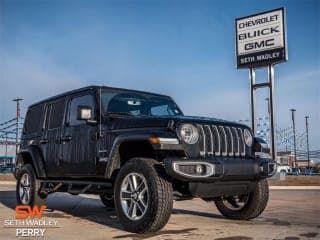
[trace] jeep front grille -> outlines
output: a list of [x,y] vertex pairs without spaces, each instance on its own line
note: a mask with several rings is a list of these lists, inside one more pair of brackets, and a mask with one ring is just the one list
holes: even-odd
[[204,157],[219,156],[244,156],[249,153],[249,149],[245,144],[243,134],[243,129],[235,127],[228,126],[210,125],[206,125],[196,124],[200,135],[198,144],[200,149],[200,156]]

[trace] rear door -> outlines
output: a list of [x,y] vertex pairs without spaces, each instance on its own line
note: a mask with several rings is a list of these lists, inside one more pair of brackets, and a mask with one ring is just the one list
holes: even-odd
[[46,165],[47,169],[47,173],[49,177],[58,177],[63,176],[63,171],[61,171],[62,165],[62,158],[61,139],[63,126],[63,122],[65,110],[65,102],[66,104],[65,97],[56,101],[47,104],[46,111],[45,129],[44,129],[42,138],[41,143],[45,157]]
[[78,107],[82,106],[90,107],[92,111],[92,120],[96,120],[96,104],[94,95],[90,92],[80,94],[69,98],[68,102],[67,115],[64,129],[64,133],[62,137],[63,159],[63,169],[67,175],[70,175],[78,177],[83,176],[89,176],[96,177],[96,151],[97,125],[89,125],[86,121],[77,119],[78,111]]

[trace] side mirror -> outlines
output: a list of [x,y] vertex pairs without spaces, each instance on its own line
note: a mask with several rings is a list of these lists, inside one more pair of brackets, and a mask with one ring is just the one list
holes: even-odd
[[92,111],[91,107],[87,106],[78,106],[77,113],[77,120],[84,120],[86,121],[91,120],[92,116]]

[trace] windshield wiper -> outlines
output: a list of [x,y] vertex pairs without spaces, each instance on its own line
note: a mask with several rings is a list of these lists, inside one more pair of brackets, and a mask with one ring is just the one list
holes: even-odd
[[107,112],[108,115],[121,116],[130,116],[135,117],[138,115],[131,114],[133,113],[123,112]]
[[108,115],[119,116],[125,116],[140,117],[152,117],[152,116],[144,114],[139,114],[137,115],[132,113],[126,112],[107,112]]

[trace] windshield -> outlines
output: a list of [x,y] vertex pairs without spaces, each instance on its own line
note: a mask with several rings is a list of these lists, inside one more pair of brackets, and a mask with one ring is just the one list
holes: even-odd
[[170,116],[183,115],[181,111],[175,103],[169,98],[155,95],[138,93],[123,92],[107,91],[103,91],[101,96],[102,100],[103,108],[105,113],[113,114],[117,114],[137,116]]

